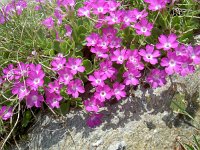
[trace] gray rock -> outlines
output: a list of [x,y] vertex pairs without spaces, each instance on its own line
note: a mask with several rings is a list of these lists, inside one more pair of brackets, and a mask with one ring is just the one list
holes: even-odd
[[[198,68],[196,73],[185,78],[177,77],[173,77],[174,85],[169,81],[165,86],[154,90],[150,89],[142,89],[141,87],[135,92],[135,96],[127,98],[116,104],[110,105],[107,104],[106,108],[102,110],[104,116],[102,125],[93,129],[88,127],[85,122],[87,115],[84,111],[73,110],[64,117],[60,118],[54,116],[50,114],[41,114],[38,117],[38,121],[30,131],[29,134],[29,140],[19,143],[19,147],[23,150],[91,150],[162,150],[169,150],[175,148],[177,143],[177,138],[187,142],[187,139],[191,139],[193,134],[200,134],[195,127],[198,127],[200,120],[200,111],[198,108],[194,108],[193,106],[197,107],[200,103],[199,97],[200,71]],[[188,104],[188,109],[191,104],[192,110],[195,110],[194,122],[192,122],[193,126],[181,119],[179,115],[172,113],[170,106],[173,99],[177,92],[184,94]],[[174,122],[179,123],[178,127]],[[194,101],[196,105],[192,105]]]

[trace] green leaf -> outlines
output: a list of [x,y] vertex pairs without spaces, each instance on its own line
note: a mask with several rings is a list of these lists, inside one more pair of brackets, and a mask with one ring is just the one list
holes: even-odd
[[173,99],[170,107],[171,107],[174,112],[181,113],[185,114],[185,111],[187,107],[187,101],[185,99],[185,95],[179,93],[175,95]]
[[93,69],[93,66],[90,60],[86,59],[87,60],[83,60],[83,66],[85,67],[85,71],[87,75],[88,74],[92,73]]
[[53,44],[53,49],[57,51],[58,52],[60,52],[60,42],[56,41],[54,41]]
[[60,106],[61,112],[64,116],[65,115],[69,112],[70,108],[70,101],[66,101],[66,102],[61,104]]
[[32,115],[30,111],[31,110],[26,110],[22,123],[22,127],[26,127],[30,121],[32,117]]

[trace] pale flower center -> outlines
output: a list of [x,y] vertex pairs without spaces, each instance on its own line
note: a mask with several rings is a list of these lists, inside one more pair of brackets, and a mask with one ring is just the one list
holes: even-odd
[[146,27],[142,27],[141,30],[141,31],[145,33],[146,31],[147,33],[147,28]]
[[32,96],[32,101],[34,101],[34,102],[38,100],[38,97],[35,95]]
[[97,10],[99,11],[97,12],[103,12],[104,9],[101,7],[100,6]]
[[169,65],[173,67],[176,65],[175,61],[174,60],[170,60]]
[[167,48],[171,48],[171,43],[165,43],[164,47]]
[[103,97],[107,96],[106,95],[106,92],[104,91],[103,91],[99,94]]
[[155,8],[157,10],[161,8],[161,5],[156,5]]
[[147,54],[146,57],[148,59],[152,59],[152,55],[151,54]]
[[39,80],[41,79],[38,78],[34,79],[33,83],[36,84],[37,84],[41,81]]
[[75,65],[73,65],[72,68],[72,70],[77,70],[78,67]]
[[118,61],[123,61],[123,56],[119,56],[118,59]]

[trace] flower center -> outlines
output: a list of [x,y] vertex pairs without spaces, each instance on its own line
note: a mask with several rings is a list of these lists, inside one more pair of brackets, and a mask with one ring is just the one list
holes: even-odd
[[157,10],[161,8],[161,5],[156,5],[155,8]]
[[145,33],[146,31],[147,33],[147,28],[146,27],[142,27],[141,30],[141,31]]
[[35,95],[32,96],[32,101],[34,101],[34,102],[38,100],[38,97]]
[[171,48],[171,43],[165,43],[164,47],[167,48]]
[[97,11],[102,13],[104,9],[101,7],[100,6],[97,10],[99,10]]
[[148,59],[152,59],[152,55],[151,54],[147,54],[146,57]]
[[35,84],[39,84],[40,80],[41,79],[37,78],[35,79],[34,79],[33,83]]
[[119,56],[118,59],[118,61],[123,61],[123,56]]
[[105,91],[101,91],[100,95],[103,97],[107,96],[106,95],[106,92]]
[[176,64],[174,60],[170,60],[169,65],[172,67],[174,67]]
[[72,70],[77,70],[78,67],[75,65],[73,65],[72,68]]

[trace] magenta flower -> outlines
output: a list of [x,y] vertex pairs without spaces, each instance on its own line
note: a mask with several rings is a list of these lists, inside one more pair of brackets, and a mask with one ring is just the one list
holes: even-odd
[[78,98],[79,94],[80,93],[84,93],[85,91],[82,80],[78,79],[76,79],[71,81],[70,81],[67,88],[67,94],[71,94],[74,98]]
[[153,27],[153,24],[148,22],[148,20],[146,19],[144,19],[134,25],[135,30],[136,28],[136,33],[139,35],[150,36],[151,35],[151,31]]
[[106,78],[110,78],[115,74],[113,73],[117,72],[115,68],[112,66],[112,62],[108,60],[106,60],[100,63],[100,74],[104,76],[106,76]]
[[200,62],[200,46],[197,46],[193,47],[190,45],[186,48],[187,50],[187,52],[190,57],[193,61],[193,64],[198,65]]
[[73,75],[69,69],[65,67],[64,69],[59,71],[58,73],[59,75],[59,79],[58,77],[59,82],[65,84],[63,85],[68,85],[71,80],[73,79]]
[[135,17],[132,11],[130,10],[126,10],[122,11],[122,18],[123,28],[125,28],[131,25],[131,23],[135,23],[136,21]]
[[107,27],[102,29],[102,36],[107,38],[107,39],[111,40],[116,37],[117,31],[118,33],[117,28],[116,30],[113,26],[109,26]]
[[32,90],[36,90],[40,87],[42,87],[44,83],[44,79],[43,79],[45,75],[44,72],[40,72],[38,75],[36,72],[33,71],[29,73],[29,77],[26,79],[26,83],[30,88]]
[[92,13],[98,15],[102,14],[106,14],[109,10],[108,11],[109,6],[105,0],[99,0],[95,2],[93,6],[92,4],[93,8],[92,6],[93,10]]
[[145,11],[147,10],[139,11],[138,9],[134,9],[133,11],[132,9],[132,12],[136,20],[141,20],[146,18],[148,14],[149,13]]
[[89,99],[84,101],[83,103],[85,107],[86,111],[91,112],[98,112],[99,110],[99,106],[102,105],[100,101],[99,101],[93,97]]
[[134,69],[131,69],[127,71],[123,74],[124,79],[125,77],[124,81],[125,85],[138,85],[139,83],[139,82],[138,78],[141,77],[141,73],[137,70],[133,68]]
[[87,120],[86,122],[89,127],[93,128],[101,124],[102,122],[102,120],[101,120],[103,116],[102,114],[92,114]]
[[175,48],[176,55],[179,56],[188,56],[188,51],[187,53],[186,46],[183,44],[179,44],[178,47]]
[[105,83],[103,82],[108,78],[104,75],[102,75],[100,71],[95,71],[92,76],[91,74],[88,79],[91,83],[93,86],[104,86]]
[[54,25],[54,21],[52,17],[48,17],[50,18],[46,18],[46,19],[42,21],[42,23],[45,27],[49,29],[53,29]]
[[117,82],[116,81],[113,85],[113,89],[114,93],[113,91],[115,97],[116,97],[117,100],[121,100],[121,98],[126,97],[126,92],[124,91],[125,89],[125,85],[121,84]]
[[103,49],[106,49],[107,50],[109,45],[109,41],[110,42],[108,38],[105,36],[101,37],[103,38],[99,38],[97,45],[99,47]]
[[112,12],[117,10],[117,9],[120,5],[120,3],[114,0],[110,0],[108,1],[107,1],[109,12]]
[[52,70],[58,71],[64,68],[66,63],[66,59],[62,54],[58,54],[58,56],[54,58],[51,62]]
[[17,15],[21,15],[23,10],[23,9],[27,8],[27,2],[23,0],[21,0],[17,2],[14,2],[14,4],[16,8],[15,7],[17,14]]
[[67,37],[71,37],[72,33],[72,29],[70,25],[65,25],[65,29],[66,31],[65,36]]
[[103,49],[99,47],[92,47],[90,51],[95,54],[96,54],[97,58],[107,58],[108,56],[107,51],[108,53],[108,49]]
[[51,94],[52,93],[60,94],[60,91],[62,87],[58,80],[55,80],[55,81],[48,84],[48,90]]
[[128,60],[126,64],[126,67],[129,69],[133,67],[134,67],[139,70],[143,70],[144,69],[144,65],[141,61],[141,55],[140,57],[139,53],[137,49],[133,50],[127,50]]
[[179,73],[181,76],[185,76],[194,72],[195,70],[194,66],[192,65],[193,61],[191,58],[184,56],[182,56],[181,59],[181,70],[180,68]]
[[165,80],[166,76],[166,75],[165,71],[157,69],[152,69],[154,70],[151,70],[150,74],[147,76],[146,81],[153,87],[151,88],[156,88],[162,86],[166,84],[166,78]]
[[150,10],[154,11],[161,10],[165,8],[168,0],[145,0],[143,1],[150,4],[148,8]]
[[112,48],[120,48],[121,46],[122,39],[120,38],[115,37],[113,38],[112,39],[109,44],[109,47]]
[[12,89],[12,94],[16,95],[15,94],[18,96],[18,97],[20,101],[29,94],[29,90],[28,90],[26,85],[23,84],[25,83],[18,83],[14,84],[14,85]]
[[6,120],[5,121],[12,117],[13,115],[13,108],[11,107],[6,106],[2,106],[0,110],[0,118],[2,118],[2,120]]
[[112,25],[121,23],[122,17],[122,12],[120,11],[113,11],[115,12],[110,12],[110,16],[106,16],[105,19],[106,20],[108,25]]
[[90,35],[86,37],[87,45],[88,46],[96,46],[97,43],[100,38],[100,36],[99,35],[95,33],[91,33]]
[[161,63],[161,66],[165,67],[165,71],[168,75],[172,75],[174,73],[178,73],[181,67],[181,63],[180,60],[181,62],[181,57],[176,55],[176,53],[174,52],[168,51],[167,56],[167,58],[164,58],[162,59],[160,65]]
[[24,64],[23,62],[19,62],[21,63],[18,63],[18,65],[16,69],[14,71],[15,75],[15,79],[20,79],[22,77],[27,77],[29,72],[29,64]]
[[29,68],[29,73],[34,72],[37,74],[44,74],[43,69],[42,71],[42,66],[40,64],[34,65],[36,64],[30,64],[29,66],[30,70]]
[[117,50],[115,50],[111,56],[111,61],[114,61],[118,64],[123,64],[125,60],[127,60],[128,57],[127,53],[128,52],[124,49],[120,51],[118,48]]
[[54,12],[54,16],[58,19],[57,24],[60,25],[62,24],[62,21],[66,15],[63,14],[61,9],[62,8],[58,7],[56,8],[55,8]]
[[86,7],[82,7],[78,9],[78,16],[80,17],[85,16],[83,17],[88,17],[89,19],[90,15],[90,8],[85,6]]
[[72,74],[74,75],[78,73],[79,72],[84,72],[85,68],[86,67],[82,66],[82,60],[79,58],[68,58],[68,61],[66,65],[67,68],[71,69]]
[[30,108],[34,106],[38,108],[41,107],[41,104],[44,100],[43,96],[41,95],[36,91],[31,91],[27,97],[26,98],[26,104],[27,108]]
[[12,81],[15,77],[15,72],[14,74],[15,69],[13,65],[14,64],[9,64],[8,67],[3,69],[3,75],[4,73],[3,78],[9,81]]
[[160,43],[156,44],[156,48],[159,49],[163,49],[167,51],[168,50],[172,48],[177,48],[179,43],[178,44],[177,37],[176,35],[172,33],[173,34],[168,35],[170,36],[160,35],[159,39],[158,37]]
[[54,93],[49,93],[49,91],[47,90],[45,90],[46,99],[46,103],[48,104],[50,108],[59,108],[60,106],[60,101],[63,99],[61,95]]
[[150,45],[147,45],[146,48],[146,50],[142,49],[140,50],[139,54],[143,57],[144,61],[148,62],[154,65],[158,63],[157,57],[161,56],[160,55],[160,52],[158,50],[154,50],[154,46]]
[[96,87],[96,91],[94,95],[95,98],[99,100],[101,101],[99,102],[104,102],[107,98],[108,100],[112,97],[113,93],[111,90],[111,88],[107,85],[103,85],[105,86],[100,86]]

